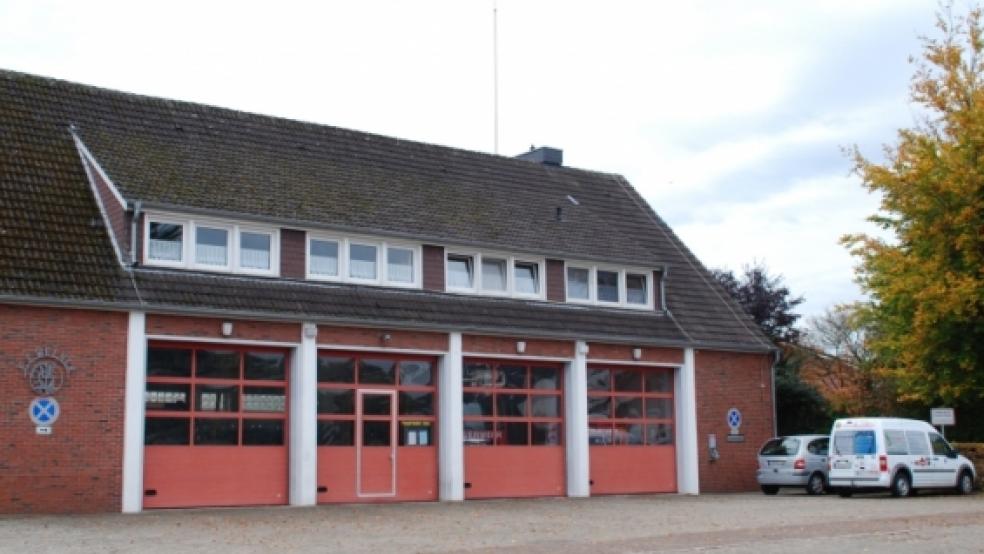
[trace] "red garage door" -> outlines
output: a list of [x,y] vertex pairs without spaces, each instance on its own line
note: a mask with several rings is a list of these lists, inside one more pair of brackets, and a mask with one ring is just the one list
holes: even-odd
[[463,369],[464,461],[465,498],[514,497],[564,495],[565,469],[562,418],[562,365],[532,364],[526,361],[503,361],[467,359]]
[[658,368],[635,368],[592,366],[588,368],[588,396],[591,494],[610,494],[672,492],[676,491],[676,473],[673,420],[673,370]]
[[151,344],[148,350],[145,429],[144,506],[148,508],[173,507],[285,504],[288,499],[286,392],[289,356],[285,350],[207,345]]
[[318,358],[318,502],[362,502],[432,500],[437,498],[437,458],[435,408],[436,396],[436,358],[322,351]]

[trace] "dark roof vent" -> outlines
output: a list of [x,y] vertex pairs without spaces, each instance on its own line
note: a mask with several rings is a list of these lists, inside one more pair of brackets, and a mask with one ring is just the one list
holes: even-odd
[[550,147],[536,147],[531,145],[529,152],[523,153],[516,156],[516,158],[546,165],[557,166],[562,166],[563,150]]

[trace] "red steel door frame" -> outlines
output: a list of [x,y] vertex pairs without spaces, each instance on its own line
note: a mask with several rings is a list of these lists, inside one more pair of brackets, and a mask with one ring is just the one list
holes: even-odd
[[[366,389],[356,389],[356,421],[355,425],[356,445],[356,493],[359,498],[382,498],[396,496],[397,484],[397,419],[396,415],[397,397],[395,389]],[[364,423],[372,421],[387,422],[389,426],[389,447],[368,446],[364,445]],[[367,491],[363,489],[365,484],[362,477],[373,477],[378,471],[377,465],[381,455],[386,456],[388,460],[390,478],[389,483],[389,490],[379,491]],[[385,396],[389,397],[389,415],[365,415],[364,410],[364,403],[365,397],[370,395]],[[388,456],[383,452],[380,448],[389,448]]]

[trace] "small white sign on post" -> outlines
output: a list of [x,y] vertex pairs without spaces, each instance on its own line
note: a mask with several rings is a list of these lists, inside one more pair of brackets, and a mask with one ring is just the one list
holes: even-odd
[[931,408],[931,423],[934,425],[948,425],[950,426],[955,425],[955,416],[953,408]]

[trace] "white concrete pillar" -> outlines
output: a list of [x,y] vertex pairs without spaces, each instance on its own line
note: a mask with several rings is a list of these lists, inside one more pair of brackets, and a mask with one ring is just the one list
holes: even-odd
[[567,495],[571,497],[585,497],[590,496],[588,419],[587,414],[587,364],[588,344],[583,341],[576,341],[575,356],[572,362],[568,364],[564,375],[566,463],[567,477]]
[[675,372],[676,424],[677,486],[679,494],[699,494],[699,470],[696,397],[695,362],[695,352],[693,348],[686,348],[684,352],[684,364]]
[[439,372],[439,409],[438,413],[439,439],[439,469],[440,501],[464,501],[463,399],[462,394],[463,380],[462,333],[454,332],[449,334],[449,351],[442,357]]
[[311,506],[317,504],[317,324],[305,322],[302,326],[301,345],[294,350],[294,362],[291,367],[290,384],[290,405],[289,482],[289,503],[294,506]]
[[129,312],[125,381],[122,486],[122,512],[127,513],[136,513],[142,510],[143,500],[144,430],[147,345],[145,327],[145,312]]

